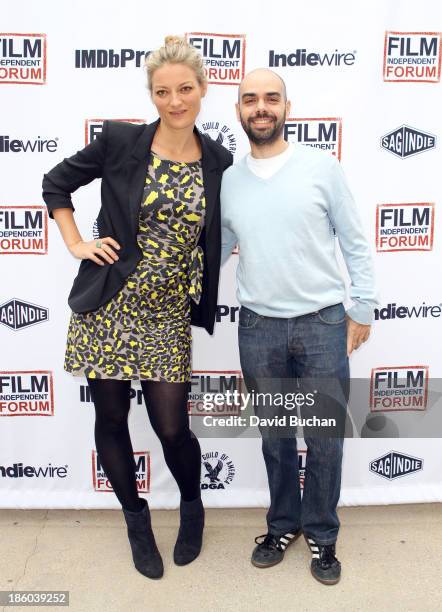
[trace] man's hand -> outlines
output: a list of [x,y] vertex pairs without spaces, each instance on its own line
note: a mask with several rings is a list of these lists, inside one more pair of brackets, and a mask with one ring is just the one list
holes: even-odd
[[348,316],[347,317],[347,354],[349,357],[353,350],[358,349],[361,344],[367,340],[370,334],[371,326],[357,323]]

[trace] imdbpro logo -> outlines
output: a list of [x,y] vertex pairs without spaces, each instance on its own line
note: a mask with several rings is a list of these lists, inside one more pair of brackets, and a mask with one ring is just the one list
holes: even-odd
[[0,83],[11,84],[29,84],[44,85],[46,82],[46,34],[0,33]]
[[385,82],[417,82],[436,83],[440,81],[441,67],[441,32],[385,32],[383,77]]

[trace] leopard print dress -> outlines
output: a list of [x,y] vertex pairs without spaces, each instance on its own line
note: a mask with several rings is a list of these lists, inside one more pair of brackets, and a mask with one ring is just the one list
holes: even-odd
[[205,203],[201,162],[186,163],[164,160],[151,151],[139,219],[138,243],[144,255],[133,272],[128,276],[122,289],[108,302],[93,312],[82,314],[72,313],[69,324],[64,369],[74,375],[92,378],[108,378],[120,380],[146,380],[176,382],[190,381],[191,371],[190,298],[199,303],[202,289],[203,251],[197,244],[205,219]]

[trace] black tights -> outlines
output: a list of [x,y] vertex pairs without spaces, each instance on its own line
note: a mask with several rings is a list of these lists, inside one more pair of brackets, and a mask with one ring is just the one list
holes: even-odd
[[[130,406],[130,381],[124,381],[108,379],[87,379],[96,411],[95,432],[96,447],[102,465],[118,499],[124,508],[133,511],[141,510],[141,502],[138,496],[133,451],[128,426],[128,417]],[[141,384],[150,422],[162,445],[165,461],[178,485],[183,501],[190,501],[200,496],[201,452],[199,442],[190,429],[187,408],[187,397],[190,383],[174,383],[151,381],[143,381]]]

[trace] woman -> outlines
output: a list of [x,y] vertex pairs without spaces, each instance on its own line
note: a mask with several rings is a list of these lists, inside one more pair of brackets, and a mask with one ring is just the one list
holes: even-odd
[[[149,92],[159,114],[159,120],[146,126],[106,121],[100,136],[81,151],[60,163],[43,177],[43,196],[50,214],[56,221],[67,247],[74,256],[83,260],[69,296],[69,304],[72,309],[66,350],[65,369],[75,375],[87,377],[96,411],[95,440],[100,460],[123,509],[135,567],[148,578],[160,578],[163,573],[163,563],[152,532],[147,501],[138,497],[132,448],[127,422],[130,405],[130,380],[140,380],[150,421],[161,442],[166,462],[180,490],[180,526],[174,550],[175,564],[184,565],[194,560],[201,550],[204,516],[200,486],[201,453],[198,441],[189,428],[187,401],[191,371],[191,322],[213,333],[217,298],[220,252],[219,190],[222,172],[232,163],[231,155],[221,146],[198,132],[194,124],[208,86],[201,56],[183,38],[167,37],[164,46],[150,54],[146,60]],[[84,242],[73,219],[72,191],[100,177],[102,181],[102,203],[97,222],[100,239]]]

